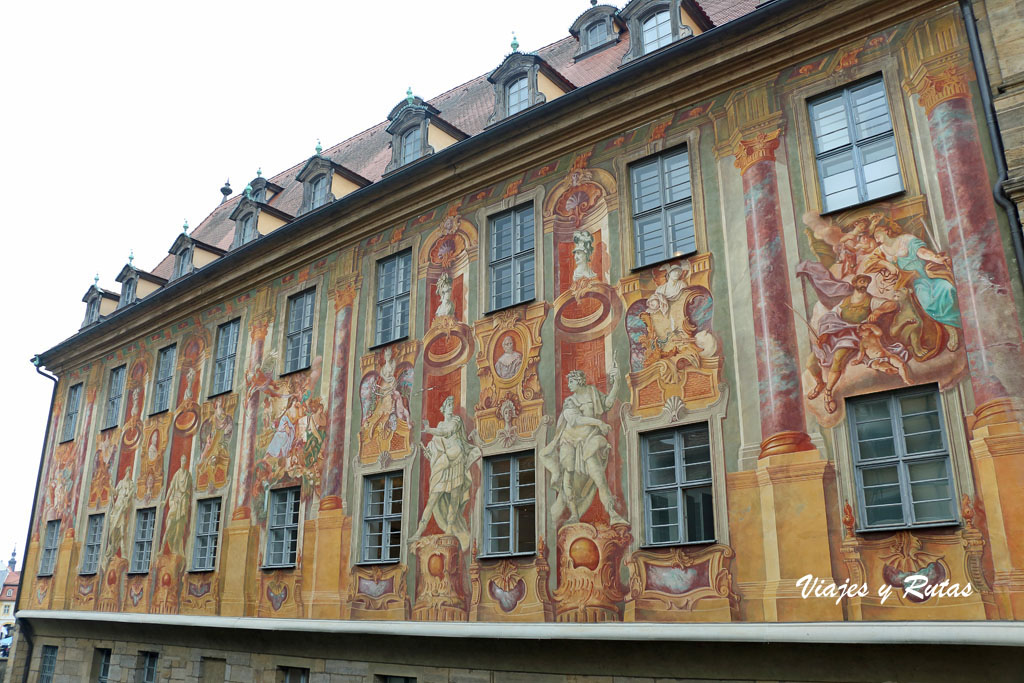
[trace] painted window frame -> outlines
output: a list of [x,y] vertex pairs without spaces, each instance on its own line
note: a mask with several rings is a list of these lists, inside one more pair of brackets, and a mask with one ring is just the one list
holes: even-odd
[[[814,95],[806,100],[806,112],[815,167],[818,195],[822,214],[834,213],[904,193],[907,187],[900,152],[900,142],[896,133],[896,120],[883,72],[876,73]],[[865,89],[878,85],[882,95],[885,113],[888,120],[888,130],[858,139],[852,95],[856,91]],[[892,154],[895,164],[898,187],[873,195],[868,192],[864,170],[867,165],[862,157],[863,149],[888,141]],[[848,143],[820,152],[819,137],[815,131],[815,107],[834,99],[838,95],[842,98],[846,129]],[[822,164],[848,153],[851,159],[857,197],[855,201],[830,206],[825,191],[825,178]]]
[[[487,312],[491,313],[535,300],[537,296],[536,215],[533,202],[525,202],[488,216],[487,241]],[[495,269],[506,264],[511,264],[511,302],[500,304],[497,300]],[[507,256],[496,258],[496,223],[507,217],[511,217],[510,227],[511,235],[511,250]],[[521,281],[517,284],[519,276],[515,269],[520,262],[530,263],[530,289],[526,290]],[[523,239],[524,216],[529,216],[530,223],[529,230],[530,247],[523,249],[516,249]]]
[[[360,564],[388,564],[400,562],[403,548],[404,529],[405,495],[407,478],[404,470],[394,470],[364,476],[363,481],[362,520],[360,538]],[[374,503],[371,497],[371,486],[378,481],[383,481],[384,485],[380,502],[380,514],[373,514],[371,507]],[[375,534],[370,533],[371,524],[380,523],[380,545],[372,545],[368,540]],[[394,534],[394,524],[397,524],[398,539],[394,544],[387,539]],[[379,552],[377,557],[372,557],[370,550],[378,547]],[[401,479],[400,486],[395,486],[395,479]],[[396,501],[398,509],[396,513],[395,508]]]
[[[193,540],[192,565],[191,571],[199,572],[216,570],[217,564],[221,523],[222,501],[220,496],[198,500],[196,504],[195,529]],[[204,516],[204,512],[208,513],[212,507],[212,515],[208,514]]]
[[88,516],[86,533],[82,553],[82,562],[80,570],[80,575],[91,575],[98,572],[101,557],[105,525],[105,513],[97,513]]
[[[643,476],[644,547],[664,547],[711,544],[716,542],[718,529],[715,511],[715,485],[713,480],[714,452],[709,423],[703,421],[644,431],[639,434],[639,451]],[[655,540],[652,498],[656,493],[674,491],[676,500],[674,507],[678,532],[675,538],[664,540]],[[707,489],[709,498],[703,513],[710,513],[710,537],[691,538],[688,531],[687,491]],[[652,476],[650,444],[654,439],[672,434],[673,444],[672,452],[674,473],[672,482],[654,483]],[[707,477],[687,481],[686,469],[695,466],[707,466]],[[699,449],[706,450],[707,459],[691,463],[686,460],[686,451]],[[690,446],[685,443],[685,436],[702,432],[705,443]]]
[[[210,398],[223,394],[230,393],[233,389],[241,327],[241,318],[238,317],[218,325],[213,360],[213,372],[211,378]],[[234,343],[221,344],[225,333],[234,335]]]
[[131,559],[128,574],[145,574],[150,571],[151,565],[153,544],[156,536],[156,507],[147,507],[136,510]]
[[55,671],[58,652],[58,646],[52,645],[43,645],[40,660],[40,671],[37,683],[52,683]]
[[153,395],[150,415],[166,412],[170,409],[173,395],[173,383],[175,368],[175,364],[177,360],[176,342],[159,349],[157,354],[156,371],[154,375]]
[[40,562],[37,574],[40,577],[53,576],[59,549],[61,525],[61,519],[48,520],[45,529],[45,533],[40,555]]
[[103,426],[101,431],[117,427],[120,423],[121,401],[124,392],[126,376],[126,366],[124,364],[110,370],[108,377],[108,388],[105,413]]
[[[535,555],[537,546],[537,473],[535,452],[531,450],[493,455],[484,458],[483,487],[483,557],[506,557]],[[527,512],[532,521],[532,547],[520,547],[519,523],[526,523],[520,518],[519,511]],[[495,481],[505,473],[495,471],[495,466],[508,462],[508,487],[495,486]],[[495,536],[494,529],[507,523],[508,536]],[[508,500],[495,500],[495,492],[508,488]],[[530,472],[531,483],[521,483],[520,474]],[[521,490],[528,486],[533,495],[529,497],[520,497]],[[503,549],[496,547],[495,542],[507,538],[507,547]],[[507,521],[494,519],[507,511]],[[523,468],[525,461],[530,461],[530,468]]]
[[[374,275],[374,319],[372,348],[383,346],[409,337],[412,317],[412,292],[414,288],[413,249],[409,247],[378,258],[375,262]],[[390,286],[394,294],[385,296],[385,268],[391,263],[398,264],[394,271],[393,281]],[[393,314],[389,317],[394,321],[386,331],[382,326],[384,306],[392,305]],[[405,308],[405,322],[403,328],[399,314],[403,301]],[[404,261],[407,274],[407,282],[401,282],[401,270]],[[404,285],[406,289],[399,291],[399,287]]]
[[[629,210],[634,270],[648,267],[670,260],[688,257],[700,252],[700,242],[697,221],[696,192],[690,142],[685,142],[629,162],[627,168],[629,179]],[[685,154],[686,162],[686,181],[678,184],[688,186],[689,190],[685,195],[670,200],[667,195],[666,167],[665,161]],[[658,215],[661,235],[661,253],[648,260],[642,260],[640,221],[647,220]],[[640,208],[638,189],[640,185],[637,177],[640,169],[657,164],[658,205]],[[670,212],[683,209],[689,211],[689,233],[676,243],[673,238],[668,216]]]
[[[317,287],[313,286],[287,297],[285,328],[284,348],[285,354],[283,375],[307,369],[311,366],[313,354],[313,347],[314,329],[317,310]],[[292,355],[293,343],[296,344],[296,356]],[[299,313],[296,321],[296,312]]]
[[83,383],[79,382],[70,386],[67,393],[66,404],[61,432],[60,443],[63,443],[74,440],[77,427],[77,418],[79,413]]
[[[945,526],[957,526],[961,524],[958,505],[958,485],[941,392],[936,385],[930,384],[892,391],[872,393],[845,399],[849,425],[849,437],[854,475],[853,481],[858,507],[858,532],[905,530]],[[864,471],[896,467],[902,522],[871,524],[868,518],[868,488],[878,488],[885,485],[869,486],[864,484]],[[939,428],[926,433],[939,432],[941,448],[909,454],[905,438],[927,432],[915,432],[908,434],[904,431],[906,418],[920,416],[926,413],[903,414],[901,400],[923,396],[934,396],[935,412]],[[889,407],[888,420],[890,424],[894,455],[888,457],[866,458],[862,455],[862,445],[871,439],[858,439],[858,426],[870,422],[880,422],[883,418],[872,420],[857,420],[857,406],[876,402],[885,398]],[[949,495],[947,499],[915,501],[913,497],[913,485],[929,483],[910,479],[910,466],[941,461],[944,465],[945,481]],[[947,518],[917,521],[914,503],[928,503],[937,500],[949,500],[949,514]],[[896,504],[883,504],[887,507]]]
[[[269,490],[267,501],[267,540],[263,567],[267,569],[292,568],[297,565],[301,511],[301,486],[292,486]],[[280,502],[286,507],[279,513],[278,508]],[[278,544],[281,549],[279,553],[275,548]],[[284,518],[277,516],[283,514]]]

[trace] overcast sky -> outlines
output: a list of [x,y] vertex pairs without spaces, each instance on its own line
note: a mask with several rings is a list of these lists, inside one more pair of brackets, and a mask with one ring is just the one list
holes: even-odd
[[86,312],[81,298],[98,272],[100,285],[119,292],[115,278],[133,249],[137,266],[150,270],[164,257],[186,218],[195,227],[220,202],[220,187],[228,177],[238,193],[261,167],[268,178],[311,156],[319,137],[326,148],[382,121],[410,87],[426,100],[497,67],[510,50],[513,29],[526,52],[563,38],[576,17],[590,6],[589,0],[447,0],[443,2],[190,2],[6,2],[0,34],[0,63],[5,64],[0,109],[0,187],[6,194],[7,325],[0,339],[0,376],[5,381],[0,403],[5,444],[0,489],[0,559],[16,546],[20,568],[52,385],[35,373],[29,359],[76,332]]

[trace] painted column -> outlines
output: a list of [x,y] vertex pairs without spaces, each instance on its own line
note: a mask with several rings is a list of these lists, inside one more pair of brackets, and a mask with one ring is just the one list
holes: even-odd
[[741,172],[743,185],[753,312],[762,438],[760,457],[812,449],[806,429],[795,327],[790,307],[792,301],[775,164],[775,152],[780,142],[781,128],[767,132],[763,131],[748,139],[740,139],[735,146],[735,165]]
[[[242,434],[241,456],[238,462],[237,485],[235,495],[236,503],[232,518],[234,520],[249,519],[251,514],[251,470],[255,454],[255,446],[257,439],[257,421],[260,398],[260,392],[254,390],[245,401],[243,412],[244,418]],[[251,353],[249,360],[249,369],[255,370],[261,367],[265,341],[268,330],[268,322],[264,318],[253,321],[250,327]]]
[[993,587],[1000,619],[1024,619],[1024,507],[1019,496],[1019,483],[1024,480],[1024,344],[992,193],[992,180],[987,167],[969,87],[971,72],[966,64],[948,59],[922,63],[905,84],[907,91],[918,96],[918,103],[925,109],[934,155],[953,268],[975,403],[970,442],[976,489],[986,511],[989,548],[994,570]]

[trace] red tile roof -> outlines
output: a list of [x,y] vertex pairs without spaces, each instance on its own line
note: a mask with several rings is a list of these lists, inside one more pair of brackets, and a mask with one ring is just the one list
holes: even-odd
[[[589,55],[579,61],[572,59],[579,43],[570,35],[535,52],[575,87],[582,87],[616,71],[629,47],[628,33],[623,32],[618,43],[612,47]],[[441,118],[471,136],[482,132],[494,107],[493,85],[482,75],[429,100],[429,104],[439,110]],[[391,158],[390,139],[385,121],[323,151],[325,157],[374,182],[380,179]],[[189,234],[194,238],[227,251],[233,242],[234,224],[229,218],[242,195],[236,195],[219,206]],[[302,199],[302,186],[294,178],[308,160],[304,159],[294,166],[268,179],[285,189],[269,200],[268,205],[292,215],[298,215]],[[697,0],[716,27],[755,10],[757,0]],[[155,275],[170,279],[173,270],[174,256],[168,255],[151,271]]]

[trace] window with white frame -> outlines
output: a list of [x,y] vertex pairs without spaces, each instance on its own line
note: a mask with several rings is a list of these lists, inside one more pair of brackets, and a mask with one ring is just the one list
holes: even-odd
[[231,391],[233,382],[240,324],[240,319],[236,319],[218,326],[214,366],[214,374],[211,395],[216,395]]
[[690,167],[686,146],[635,163],[630,166],[633,226],[637,268],[667,259],[687,255],[696,252],[696,241],[693,212]]
[[829,212],[895,194],[903,190],[895,137],[882,76],[878,76],[815,98],[809,102],[809,107],[823,212]]
[[129,572],[136,573],[145,573],[149,571],[155,528],[155,508],[137,509],[134,541]]
[[529,452],[489,457],[485,461],[485,508],[484,547],[486,555],[501,555],[534,553],[536,549],[536,475],[534,454]]
[[377,288],[375,346],[407,337],[409,333],[409,316],[412,266],[411,265],[411,249],[400,252],[377,261]]
[[122,289],[119,302],[119,307],[123,307],[135,302],[136,300],[136,293],[137,281],[135,277],[131,277],[122,282]]
[[46,527],[38,574],[40,576],[49,576],[53,573],[58,551],[60,531],[60,520],[51,520],[47,522]]
[[327,202],[328,188],[328,177],[325,173],[314,178],[310,183],[310,210],[315,209],[323,205]]
[[532,300],[535,296],[534,210],[532,203],[495,215],[489,219],[489,262],[490,310],[495,310]]
[[111,370],[108,383],[108,393],[104,423],[103,429],[115,427],[119,424],[120,414],[120,408],[124,387],[126,371],[126,367],[122,365]]
[[192,250],[191,246],[185,246],[178,251],[175,256],[174,278],[180,278],[190,273],[193,265]]
[[390,562],[399,560],[402,536],[403,473],[399,471],[364,478],[364,490],[362,556],[362,562]]
[[96,653],[95,668],[96,674],[95,679],[97,683],[108,683],[109,677],[111,654],[111,650],[106,648],[97,648]]
[[215,569],[216,565],[219,531],[221,503],[220,497],[202,500],[197,503],[196,526],[193,553],[193,570],[203,571]]
[[99,320],[100,311],[101,295],[97,294],[88,300],[86,316],[84,325],[88,325]]
[[176,354],[176,345],[173,344],[163,348],[158,352],[156,377],[154,383],[154,394],[152,412],[157,413],[168,410],[170,406],[173,373]]
[[525,109],[529,106],[529,91],[528,80],[526,76],[522,76],[509,82],[506,86],[506,97],[507,115],[511,116],[516,113]]
[[416,160],[422,155],[422,136],[421,127],[417,125],[404,133],[401,137],[401,163],[404,165]]
[[268,519],[266,567],[281,567],[294,566],[297,559],[297,552],[300,506],[300,486],[270,491]]
[[82,383],[78,383],[69,388],[68,392],[65,412],[61,435],[61,442],[65,442],[74,439],[82,390]]
[[586,29],[585,38],[586,49],[591,50],[607,42],[607,29],[604,21],[600,21],[592,24]]
[[39,674],[38,683],[52,683],[54,675],[58,650],[58,646],[44,645],[42,649]]
[[950,457],[938,390],[934,386],[880,394],[875,394],[847,400],[859,502],[861,509],[860,519],[864,529],[896,528],[953,523],[957,521]]
[[155,683],[157,678],[157,667],[159,659],[158,653],[154,652],[139,652],[140,661],[139,666],[139,680],[143,683]]
[[641,22],[643,55],[649,53],[672,42],[672,32],[670,14],[667,9],[653,13]]
[[715,541],[710,439],[708,424],[701,423],[641,434],[641,452],[644,474],[644,496],[646,539],[647,545],[674,545]]
[[287,315],[285,372],[291,372],[310,367],[316,289],[311,288],[288,298]]
[[236,240],[237,245],[240,246],[254,240],[258,237],[255,214],[249,213],[240,220],[237,229],[239,236]]
[[101,553],[102,540],[105,517],[103,513],[90,515],[88,519],[85,542],[83,548],[83,556],[81,568],[81,574],[92,574],[97,572]]

